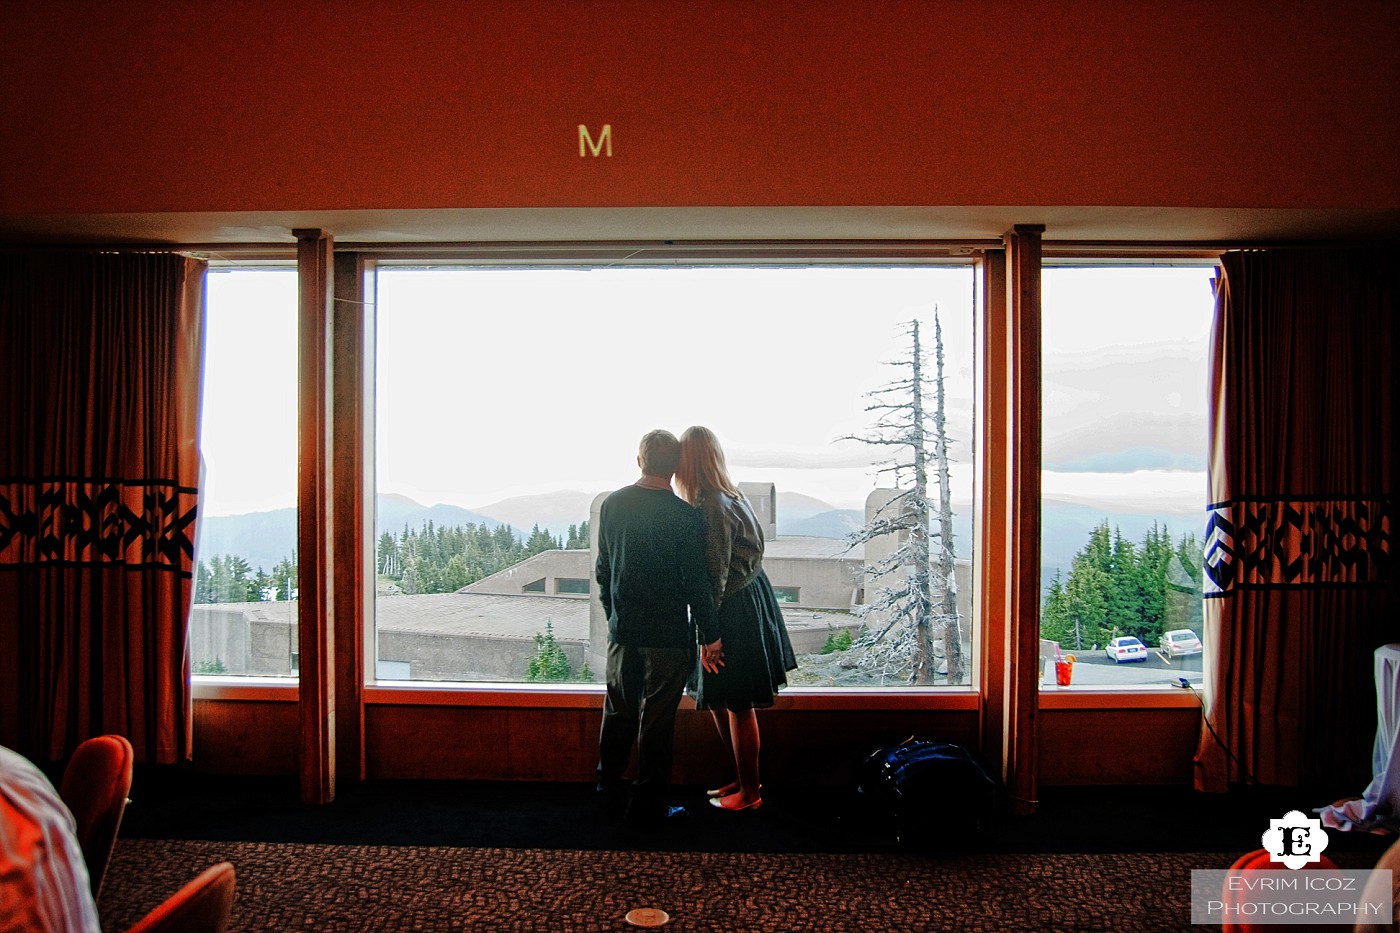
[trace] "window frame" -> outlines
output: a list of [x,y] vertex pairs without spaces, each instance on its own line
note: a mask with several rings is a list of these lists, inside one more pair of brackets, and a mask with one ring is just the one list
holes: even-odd
[[[1173,247],[1160,245],[1088,244],[1070,244],[1052,248],[1047,246],[1042,257],[1041,270],[1054,269],[1187,268],[1212,269],[1219,277],[1221,249],[1204,249],[1198,246]],[[1175,683],[1056,686],[1053,682],[1039,692],[1039,707],[1045,709],[1099,709],[1194,706],[1200,703],[1195,690],[1184,690]],[[1202,501],[1202,534],[1204,527],[1205,496]],[[1043,471],[1043,448],[1040,457]]]
[[[357,392],[336,391],[336,449],[343,446],[346,425],[358,426],[359,436],[350,440],[368,462],[350,473],[341,465],[335,472],[337,502],[373,495],[373,296],[376,269],[384,265],[399,267],[461,266],[566,268],[604,264],[625,265],[971,265],[974,270],[974,313],[978,316],[976,374],[979,398],[986,398],[986,364],[989,356],[1014,362],[1006,342],[995,344],[987,336],[988,254],[1003,250],[1000,239],[828,241],[637,243],[336,244],[336,304],[359,308],[356,344],[337,338],[327,368],[366,374]],[[601,707],[604,686],[477,683],[377,682],[372,678],[375,634],[372,575],[368,595],[348,625],[337,623],[338,633],[357,628],[362,654],[358,668],[359,703],[547,708]],[[1003,574],[1016,572],[1009,552],[976,546],[973,553],[975,666],[971,685],[963,687],[788,688],[778,704],[784,708],[834,710],[926,708],[955,710],[980,709],[986,705],[983,654],[990,621],[980,609],[988,562],[998,563]],[[1041,266],[1098,265],[1217,264],[1220,249],[1194,245],[1060,243],[1044,247]],[[1175,707],[1195,704],[1196,697],[1153,686],[1111,689],[1073,688],[1040,693],[1039,706],[1046,709]],[[299,679],[233,678],[217,675],[191,675],[195,699],[295,701]],[[286,251],[260,245],[241,258],[237,249],[223,248],[217,263],[222,268],[288,263]],[[990,458],[980,469],[974,497],[975,529],[987,518],[986,489],[980,480],[988,469],[1009,472],[1009,466]],[[347,532],[359,535],[361,555],[373,556],[375,544],[372,509],[367,524]],[[987,451],[986,411],[977,411],[976,449]],[[310,516],[313,521],[338,524],[334,514]],[[335,615],[345,614],[344,601],[337,601]],[[341,295],[353,281],[354,297]]]
[[[967,269],[973,273],[973,315],[983,315],[980,287],[981,250],[997,241],[953,241],[786,241],[778,243],[733,241],[675,244],[640,243],[548,244],[468,244],[424,248],[414,244],[387,247],[379,243],[355,253],[364,265],[366,282],[381,268],[408,269],[480,268],[577,269],[624,266],[642,268],[709,267],[777,267],[846,266],[859,267],[940,266]],[[906,708],[910,697],[921,698],[920,706],[943,708],[936,698],[956,696],[947,709],[975,708],[980,689],[977,656],[984,640],[980,618],[971,628],[970,684],[958,686],[890,686],[871,688],[788,686],[783,691],[793,702],[818,704],[811,708],[842,708],[838,698],[868,690],[905,697],[904,701],[872,704],[868,698],[853,702],[851,708]],[[449,691],[453,696],[472,691],[509,700],[543,685],[499,682],[444,682],[382,683],[368,677],[374,665],[366,660],[365,695],[383,698],[395,692],[417,696],[417,688]],[[554,697],[577,691],[602,700],[605,683],[555,685],[544,691]],[[974,325],[974,371],[979,373],[986,350],[980,321]],[[362,637],[369,646],[375,636],[372,605],[365,608]],[[374,411],[376,400],[372,395],[359,399],[360,405]],[[367,333],[372,332],[377,323],[371,316],[364,324]],[[369,528],[366,547],[373,548],[375,529]],[[373,309],[375,298],[365,297],[363,306]],[[836,701],[831,705],[811,697],[833,697]],[[373,492],[373,471],[364,477]],[[372,453],[375,441],[371,437],[366,444]],[[973,580],[977,579],[974,545]],[[974,596],[972,614],[979,617]],[[352,369],[362,361],[351,360]]]
[[774,585],[773,590],[779,604],[791,604],[795,606],[800,606],[800,586],[778,586]]

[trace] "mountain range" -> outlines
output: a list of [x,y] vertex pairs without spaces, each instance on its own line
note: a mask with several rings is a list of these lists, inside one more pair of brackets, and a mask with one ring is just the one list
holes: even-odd
[[[252,567],[270,571],[278,562],[291,555],[296,546],[297,511],[294,507],[279,510],[204,518],[198,521],[197,558],[203,560],[219,554],[236,554],[243,557]],[[425,506],[401,495],[385,494],[377,497],[377,534],[387,530],[400,535],[406,527],[417,530],[430,521],[436,526],[484,525],[493,529],[505,522],[477,512],[446,504]]]
[[[417,530],[430,521],[436,526],[475,524],[493,528],[507,524],[523,539],[536,524],[556,537],[567,536],[568,527],[586,521],[596,493],[568,490],[550,493],[509,498],[470,510],[449,504],[424,505],[399,494],[382,494],[377,497],[378,534],[387,531],[400,535],[405,527]],[[1093,527],[1106,520],[1131,540],[1139,541],[1154,522],[1166,525],[1176,538],[1189,529],[1201,537],[1204,515],[1165,511],[1157,514],[1107,513],[1100,508],[1046,498],[1043,503],[1042,582],[1047,585],[1057,568],[1066,574],[1076,553],[1083,547]],[[254,567],[269,570],[295,549],[296,509],[291,509],[205,518],[199,522],[198,556],[202,560],[217,554],[239,554]],[[842,538],[863,527],[864,513],[857,509],[839,509],[822,500],[799,493],[778,492],[778,534]],[[971,503],[954,503],[954,532],[960,558],[971,557]]]

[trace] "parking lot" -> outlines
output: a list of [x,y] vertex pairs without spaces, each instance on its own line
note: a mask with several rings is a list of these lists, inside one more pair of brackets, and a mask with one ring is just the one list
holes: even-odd
[[[1147,660],[1117,663],[1105,657],[1102,647],[1096,651],[1087,648],[1079,651],[1069,650],[1077,659],[1073,667],[1071,686],[1120,686],[1162,684],[1174,684],[1183,676],[1192,684],[1199,685],[1202,679],[1202,654],[1187,655],[1169,659],[1156,647],[1149,646]],[[1053,658],[1046,667],[1046,676],[1042,684],[1042,689],[1055,689]]]

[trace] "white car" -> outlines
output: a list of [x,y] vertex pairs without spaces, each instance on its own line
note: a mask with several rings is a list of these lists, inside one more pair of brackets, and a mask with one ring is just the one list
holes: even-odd
[[1163,633],[1160,642],[1160,647],[1163,653],[1169,657],[1197,654],[1202,653],[1202,643],[1198,636],[1191,630],[1173,630]]
[[1144,644],[1135,637],[1128,636],[1112,639],[1105,648],[1106,657],[1118,663],[1147,660],[1148,652]]

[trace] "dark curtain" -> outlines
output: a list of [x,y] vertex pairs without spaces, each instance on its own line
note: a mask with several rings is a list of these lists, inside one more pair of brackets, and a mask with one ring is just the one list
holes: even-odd
[[1210,709],[1196,760],[1196,787],[1221,791],[1231,782],[1363,788],[1369,779],[1371,747],[1376,726],[1375,649],[1399,637],[1394,560],[1397,481],[1398,336],[1394,255],[1381,250],[1291,250],[1228,252],[1222,259],[1212,342],[1209,508],[1206,550],[1206,686]]
[[0,740],[37,760],[58,761],[93,734],[118,733],[131,740],[139,760],[172,762],[189,756],[190,708],[185,642],[193,586],[192,545],[199,467],[197,429],[201,387],[204,263],[173,254],[0,253],[0,510]]

